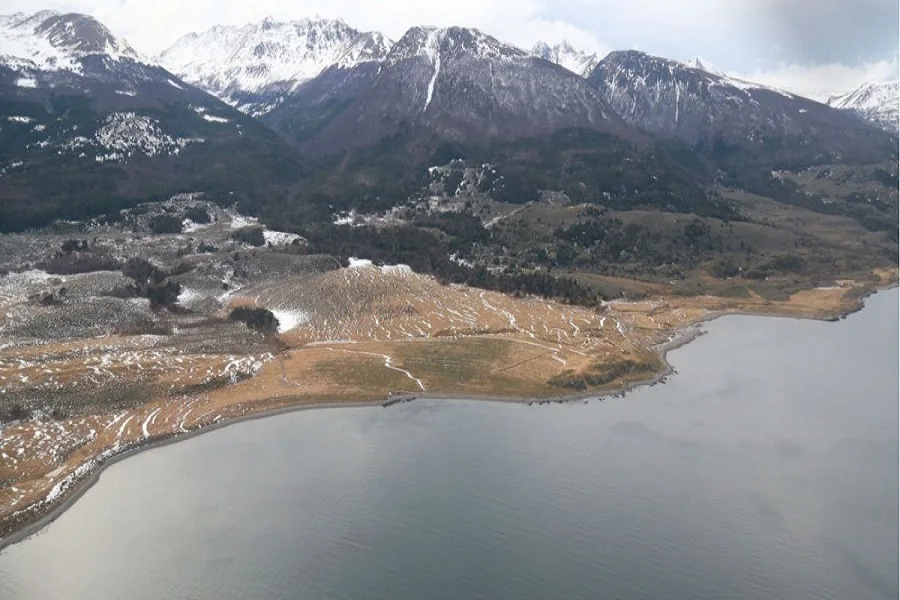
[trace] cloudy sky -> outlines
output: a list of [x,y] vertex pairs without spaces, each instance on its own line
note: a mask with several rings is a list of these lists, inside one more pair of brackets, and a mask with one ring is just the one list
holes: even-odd
[[[634,48],[681,60],[697,56],[726,72],[819,98],[850,89],[866,80],[897,79],[900,17],[897,0],[643,0],[635,3],[609,0],[455,0],[451,2],[344,0],[308,0],[297,2],[274,0],[63,0],[44,0],[44,8],[92,14],[146,55],[154,55],[185,33],[202,30],[217,24],[243,24],[270,16],[280,21],[316,16],[342,18],[355,28],[381,31],[396,40],[410,25],[459,25],[476,27],[503,40],[529,49],[538,39],[552,42],[565,39],[577,47],[602,53],[615,49]],[[4,12],[34,12],[37,8],[33,0],[3,0]]]

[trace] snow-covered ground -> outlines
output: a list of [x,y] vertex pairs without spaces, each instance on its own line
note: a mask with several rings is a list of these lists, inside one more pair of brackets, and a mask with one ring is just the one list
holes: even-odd
[[302,311],[282,309],[275,309],[271,311],[278,321],[278,333],[284,333],[290,331],[301,325],[306,324],[309,320],[309,315]]
[[300,235],[291,233],[267,230],[262,233],[267,244],[274,246],[285,246],[293,244],[295,241],[299,241],[303,239]]

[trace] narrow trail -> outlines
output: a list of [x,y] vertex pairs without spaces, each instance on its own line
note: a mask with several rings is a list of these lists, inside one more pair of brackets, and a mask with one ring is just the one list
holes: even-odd
[[378,357],[384,359],[384,365],[386,368],[401,372],[417,384],[421,391],[427,391],[421,380],[412,375],[409,371],[398,367],[396,367],[391,364],[393,359],[389,355],[371,352],[342,349],[330,349],[332,351],[340,351],[350,353],[366,355]]
[[507,319],[510,327],[514,329],[519,329],[514,315],[511,313],[501,308],[496,307],[489,303],[484,297],[486,292],[481,292],[479,296],[481,300],[483,305],[490,310],[496,313],[500,313],[504,315]]
[[281,371],[281,383],[285,385],[289,385],[297,387],[307,387],[302,384],[296,382],[292,380],[288,379],[287,372],[283,359],[279,357],[278,361]]

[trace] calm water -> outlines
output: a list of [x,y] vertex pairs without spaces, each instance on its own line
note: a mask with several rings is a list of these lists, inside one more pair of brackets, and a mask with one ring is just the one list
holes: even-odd
[[898,588],[898,292],[893,290],[870,298],[867,309],[837,323],[732,316],[707,325],[710,334],[669,356],[679,373],[666,385],[645,389],[620,400],[536,407],[475,402],[422,401],[394,407],[300,412],[241,424],[136,456],[112,467],[72,509],[38,535],[0,553],[0,599],[90,598],[527,599],[840,599],[897,598]]

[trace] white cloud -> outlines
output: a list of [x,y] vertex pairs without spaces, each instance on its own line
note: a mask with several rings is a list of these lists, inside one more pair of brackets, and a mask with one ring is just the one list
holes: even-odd
[[[565,39],[578,48],[603,55],[611,49],[634,48],[683,60],[700,54],[725,71],[740,73],[742,77],[823,99],[829,94],[847,91],[868,79],[897,78],[897,61],[866,62],[862,48],[851,48],[841,63],[823,64],[824,60],[811,59],[804,45],[792,42],[797,30],[783,0],[647,0],[632,3],[615,0],[458,0],[451,2],[340,0],[307,0],[298,3],[281,0],[190,0],[43,0],[48,8],[92,14],[143,53],[152,57],[187,32],[203,30],[217,24],[240,25],[270,16],[281,21],[317,16],[339,18],[359,29],[380,31],[397,40],[411,25],[471,26],[528,50],[538,39],[551,43]],[[34,0],[4,0],[3,12],[34,12]],[[854,37],[841,34],[827,42],[835,48],[851,47]],[[843,31],[837,21],[848,18],[840,11],[821,27]],[[896,0],[864,0],[873,6]],[[821,21],[834,11],[824,11]]]
[[837,63],[814,65],[782,64],[773,69],[757,70],[747,73],[728,73],[742,78],[775,87],[824,102],[831,96],[847,92],[868,81],[875,82],[898,80],[898,64],[896,60],[890,61],[880,61],[853,66]]

